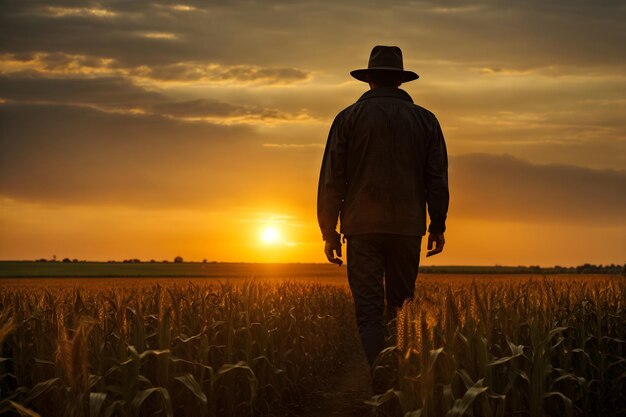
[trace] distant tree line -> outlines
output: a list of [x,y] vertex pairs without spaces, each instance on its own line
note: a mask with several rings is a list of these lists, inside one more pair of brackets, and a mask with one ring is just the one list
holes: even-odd
[[84,260],[80,260],[75,258],[73,259],[68,258],[64,258],[60,261],[59,261],[56,259],[50,259],[50,260],[43,258],[39,258],[41,259],[36,259],[35,262],[53,262],[70,263],[87,262],[89,261]]
[[626,264],[622,265],[616,264],[599,265],[586,263],[581,265],[568,267],[557,265],[550,267],[542,267],[537,265],[525,266],[503,266],[499,265],[491,266],[434,266],[420,267],[420,271],[427,273],[496,273],[519,274],[621,274],[626,276]]
[[[427,273],[498,273],[521,274],[621,274],[626,276],[626,264],[622,265],[613,263],[604,265],[587,263],[580,265],[571,267],[556,265],[552,267],[542,267],[538,265],[522,266],[503,266],[499,265],[489,266],[432,266],[420,267],[420,271]],[[119,261],[111,260],[107,263],[140,263],[144,262],[155,263],[159,262],[166,263],[171,262],[166,259],[161,261],[157,261],[153,259],[146,261],[142,261],[137,258],[132,258]],[[89,262],[84,260],[64,258],[59,262],[54,255],[52,259],[39,258],[34,262],[57,262],[68,263]],[[173,263],[183,263],[184,259],[180,256],[177,256],[173,258]],[[207,259],[203,259],[201,263],[207,263]],[[215,260],[209,263],[217,263]]]
[[[52,259],[40,258],[35,260],[35,262],[56,262],[69,263],[86,262],[90,262],[90,261],[74,259],[64,258],[60,261],[57,260],[55,255]],[[145,262],[137,258],[128,258],[130,259],[125,259],[121,261],[111,260],[107,261],[107,263],[119,263],[117,262],[126,263],[138,263]],[[176,256],[173,260],[174,263],[183,263],[184,259],[180,256]],[[146,262],[155,263],[158,261],[152,259]],[[161,262],[165,263],[170,262],[166,259],[161,261]],[[205,259],[201,262],[205,263],[208,261]]]

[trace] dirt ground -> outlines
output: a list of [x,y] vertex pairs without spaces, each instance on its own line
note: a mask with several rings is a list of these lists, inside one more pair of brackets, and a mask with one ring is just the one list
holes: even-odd
[[342,367],[338,369],[337,373],[330,378],[328,382],[319,393],[319,401],[314,404],[313,408],[302,416],[305,417],[372,417],[371,407],[363,403],[372,396],[368,364],[364,355],[359,348],[348,360]]

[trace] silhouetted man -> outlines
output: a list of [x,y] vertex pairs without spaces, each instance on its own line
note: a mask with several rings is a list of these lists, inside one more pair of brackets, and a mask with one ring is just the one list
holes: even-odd
[[371,53],[368,68],[352,71],[351,75],[358,80],[369,83],[370,89],[354,104],[339,113],[332,124],[324,153],[319,182],[317,209],[319,223],[325,244],[325,253],[329,261],[341,265],[342,247],[340,234],[335,229],[340,218],[340,232],[347,239],[348,280],[355,303],[357,324],[367,359],[371,366],[385,344],[384,319],[391,320],[405,300],[413,296],[418,271],[421,240],[426,231],[426,207],[430,218],[427,257],[443,251],[445,223],[449,201],[446,146],[440,126],[433,113],[413,103],[408,93],[398,88],[400,84],[417,79],[418,74],[403,69],[402,53],[399,47],[375,46]]

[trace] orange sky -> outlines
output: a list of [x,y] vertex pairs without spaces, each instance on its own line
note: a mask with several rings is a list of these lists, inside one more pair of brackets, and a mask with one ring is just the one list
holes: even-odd
[[[420,74],[420,79],[402,86],[416,102],[434,112],[442,125],[449,151],[451,203],[444,254],[422,260],[422,264],[575,265],[585,263],[623,263],[626,259],[626,81],[623,26],[626,10],[619,4],[563,1],[504,5],[500,2],[390,2],[256,1],[218,4],[153,2],[28,2],[6,1],[0,19],[0,259],[71,258],[101,260],[133,258],[162,260],[179,255],[190,260],[324,262],[315,209],[317,181],[325,139],[334,115],[357,99],[368,87],[348,76],[350,70],[366,66],[372,45],[399,45],[403,50],[406,67]],[[261,238],[267,227],[279,234],[269,243]]]

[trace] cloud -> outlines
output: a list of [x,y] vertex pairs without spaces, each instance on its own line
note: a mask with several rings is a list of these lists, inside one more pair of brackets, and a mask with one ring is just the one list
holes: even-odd
[[[485,76],[456,69],[440,76],[438,80],[420,80],[405,87],[417,103],[431,109],[438,117],[453,154],[482,152],[497,153],[509,153],[524,159],[542,163],[558,163],[603,168],[624,168],[626,161],[626,119],[622,116],[626,110],[626,103],[622,87],[624,77],[611,72],[600,74],[546,76],[531,71],[525,74]],[[434,67],[428,67],[428,74],[447,70],[443,63]]]
[[250,123],[261,122],[268,124],[287,122],[300,122],[312,120],[306,112],[302,111],[295,113],[248,105],[236,105],[212,100],[202,99],[184,101],[156,103],[149,107],[152,113],[184,120],[197,121],[209,121],[217,123],[226,123],[230,124],[239,123]]
[[151,92],[133,84],[130,80],[119,77],[78,78],[42,78],[36,73],[20,73],[9,77],[0,75],[0,96],[4,98],[19,101],[35,102],[39,101],[46,102],[81,104],[100,106],[104,108],[117,109],[134,108],[146,103],[162,102],[168,98],[160,93]]
[[137,35],[143,37],[150,39],[156,39],[175,40],[179,39],[179,35],[169,32],[138,32]]
[[286,85],[311,79],[311,73],[294,68],[277,68],[248,65],[230,65],[186,63],[175,63],[177,64],[155,66],[148,68],[140,68],[129,71],[130,75],[161,81],[182,82],[195,82],[225,84],[247,84],[270,85]]
[[31,74],[27,72],[16,74],[10,77],[0,75],[0,97],[14,101],[34,103],[52,103],[87,106],[103,111],[148,114],[183,120],[230,124],[243,123],[258,123],[271,124],[285,122],[300,122],[312,119],[305,111],[291,112],[251,105],[238,105],[207,99],[200,99],[181,101],[175,101],[163,94],[148,90],[123,77],[72,78],[41,78],[38,73]]
[[83,7],[62,7],[50,6],[46,8],[41,10],[42,14],[47,15],[54,17],[79,16],[86,17],[113,17],[118,14],[114,12],[103,8],[93,7],[95,8]]
[[233,195],[229,191],[236,184],[245,183],[248,174],[247,159],[237,156],[236,149],[250,147],[258,134],[246,126],[222,126],[208,123],[194,124],[153,116],[107,113],[87,108],[57,105],[40,105],[8,103],[0,106],[0,124],[4,127],[0,145],[0,194],[17,200],[50,204],[114,205],[144,207],[189,207],[218,202]]
[[577,166],[551,164],[539,165],[508,155],[469,154],[450,158],[451,216],[466,217],[497,221],[570,224],[578,223],[587,227],[604,226],[622,226],[626,225],[623,213],[626,212],[626,171],[593,169]]
[[[310,80],[313,76],[310,72],[295,68],[285,67],[266,67],[254,65],[228,65],[213,63],[185,62],[152,66],[140,65],[132,67],[124,66],[112,58],[94,56],[60,53],[33,52],[20,54],[8,53],[0,55],[0,69],[5,75],[21,71],[32,71],[41,77],[78,76],[123,76],[136,81],[158,83],[166,82],[179,84],[194,83],[241,86],[284,85],[289,85]],[[176,35],[172,34],[148,32],[138,34],[143,37],[153,38],[176,39]]]
[[223,125],[212,123],[192,123],[150,115],[101,112],[91,108],[46,104],[12,103],[0,104],[0,124],[2,131],[0,138],[0,195],[20,201],[60,205],[115,205],[148,208],[196,208],[227,207],[231,205],[253,204],[258,201],[299,199],[309,190],[293,187],[294,183],[304,184],[317,170],[302,169],[310,164],[318,165],[318,157],[299,153],[287,158],[279,152],[269,152],[260,145],[270,139],[257,129],[246,125]]
[[183,12],[195,12],[200,10],[197,7],[189,5],[181,4],[174,4],[170,5],[162,4],[155,4],[155,7],[162,8],[166,8],[174,11]]
[[[317,71],[347,69],[374,44],[394,42],[405,46],[405,56],[430,60],[448,60],[480,68],[507,68],[518,70],[554,65],[572,68],[611,68],[619,70],[623,64],[621,23],[626,11],[618,1],[604,1],[599,5],[587,1],[519,2],[508,4],[487,0],[470,2],[397,0],[387,2],[382,13],[377,2],[353,0],[334,4],[317,0],[303,2],[281,1],[188,2],[180,5],[161,1],[107,2],[105,7],[99,2],[56,2],[8,0],[2,5],[0,48],[8,52],[62,52],[83,55],[94,55],[114,59],[126,67],[168,65],[189,61],[227,65],[283,66],[295,62]],[[170,39],[137,37],[136,33],[159,33],[176,34],[176,43]],[[371,22],[374,17],[381,31],[371,31]],[[345,16],[350,13],[350,25],[346,25]]]

